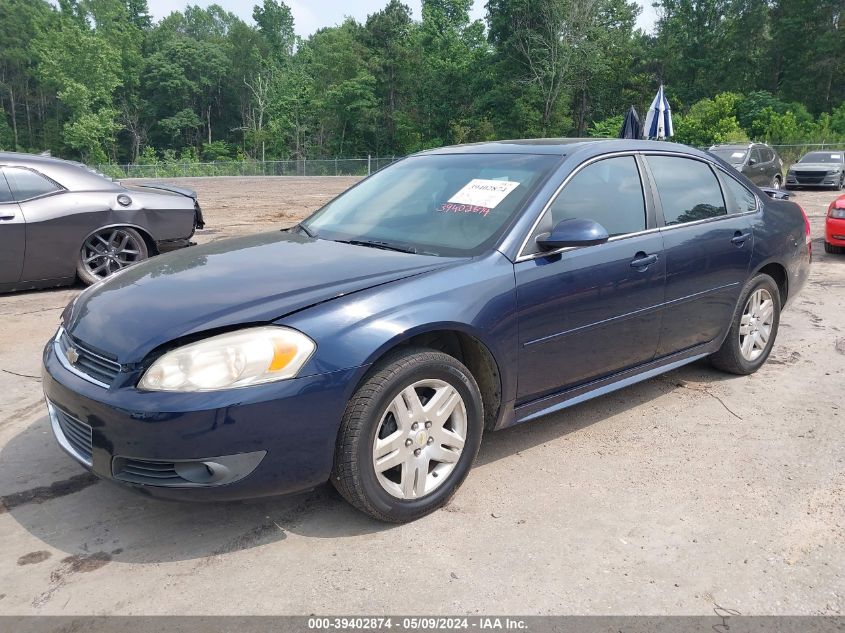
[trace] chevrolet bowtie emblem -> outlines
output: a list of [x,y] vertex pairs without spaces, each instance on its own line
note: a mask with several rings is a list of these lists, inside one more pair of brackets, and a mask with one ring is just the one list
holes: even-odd
[[79,354],[76,349],[71,347],[67,350],[66,355],[67,359],[71,364],[75,364],[79,359]]

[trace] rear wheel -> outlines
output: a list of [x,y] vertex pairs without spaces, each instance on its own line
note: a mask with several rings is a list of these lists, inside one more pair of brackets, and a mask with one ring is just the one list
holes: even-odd
[[81,248],[77,265],[77,275],[85,284],[89,285],[106,278],[125,267],[148,258],[148,251],[146,243],[140,233],[130,227],[115,227],[97,231],[87,238]]
[[468,369],[454,358],[440,352],[414,349],[401,352],[387,359],[358,390],[348,404],[338,436],[332,482],[344,498],[357,508],[379,520],[400,523],[414,520],[444,505],[466,477],[478,451],[483,429],[483,408],[477,384]]
[[734,314],[730,330],[720,349],[709,358],[713,366],[726,372],[742,375],[754,373],[765,363],[771,351],[777,335],[781,305],[779,289],[774,280],[766,274],[759,274],[750,280],[744,288]]

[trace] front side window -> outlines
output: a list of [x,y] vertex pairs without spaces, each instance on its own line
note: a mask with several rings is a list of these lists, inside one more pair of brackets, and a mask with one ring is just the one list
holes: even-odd
[[15,199],[20,202],[58,191],[59,187],[49,179],[29,169],[13,167],[4,168],[4,172],[8,180]]
[[364,242],[385,247],[398,246],[419,253],[449,256],[475,256],[491,248],[519,213],[534,190],[560,161],[560,156],[516,154],[443,154],[412,157],[391,165],[335,199],[301,224],[313,236],[323,239]]
[[697,160],[671,156],[660,156],[652,155],[646,157],[657,188],[666,225],[677,225],[726,215],[727,211],[718,180],[710,167],[705,163]]
[[756,164],[763,162],[763,157],[760,148],[754,148],[751,152],[751,161]]
[[634,156],[624,156],[600,160],[587,166],[573,176],[548,209],[550,220],[542,227],[549,230],[562,220],[577,218],[590,219],[602,225],[612,237],[646,230],[646,210],[639,171]]
[[730,213],[749,213],[757,210],[757,200],[755,195],[744,186],[733,178],[725,174],[722,174],[722,179],[733,200],[733,204]]

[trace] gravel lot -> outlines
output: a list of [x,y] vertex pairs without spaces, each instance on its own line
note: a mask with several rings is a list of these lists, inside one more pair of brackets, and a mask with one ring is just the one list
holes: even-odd
[[[812,219],[815,261],[810,283],[783,318],[773,357],[752,377],[726,377],[701,362],[544,419],[485,437],[475,469],[447,508],[408,526],[384,526],[354,511],[328,486],[296,497],[252,503],[197,505],[149,500],[92,478],[59,449],[50,433],[39,381],[41,348],[55,330],[61,310],[80,288],[0,295],[0,614],[350,614],[518,613],[523,614],[712,614],[715,604],[745,614],[841,614],[845,608],[845,419],[842,408],[845,368],[845,258],[824,254],[821,239],[830,192],[799,192],[796,197]],[[181,179],[199,192],[209,226],[196,237],[200,242],[287,225],[356,181],[352,178]]]

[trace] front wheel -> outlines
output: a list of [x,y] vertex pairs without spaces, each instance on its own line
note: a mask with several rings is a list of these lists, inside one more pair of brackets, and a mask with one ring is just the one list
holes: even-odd
[[770,187],[776,190],[780,190],[781,188],[781,177],[779,176],[775,176]]
[[392,355],[360,387],[347,405],[338,436],[332,482],[343,497],[358,509],[379,520],[398,523],[415,520],[444,505],[466,477],[478,451],[483,431],[483,405],[477,384],[469,370],[453,357],[434,351],[411,349]]
[[777,335],[781,306],[780,293],[777,285],[771,277],[765,274],[758,274],[745,285],[733,316],[731,327],[720,349],[709,358],[713,366],[727,372],[740,375],[746,375],[756,372],[766,361],[771,351]]
[[77,264],[77,275],[87,286],[106,278],[125,267],[148,258],[148,251],[146,243],[140,233],[130,227],[114,227],[99,230],[88,237],[82,246]]

